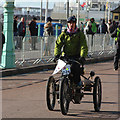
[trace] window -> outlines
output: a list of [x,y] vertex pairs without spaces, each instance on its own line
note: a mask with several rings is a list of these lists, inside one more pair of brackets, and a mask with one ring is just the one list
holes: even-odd
[[113,18],[118,20],[118,16],[113,16],[115,17]]
[[98,8],[98,4],[92,4],[92,8]]

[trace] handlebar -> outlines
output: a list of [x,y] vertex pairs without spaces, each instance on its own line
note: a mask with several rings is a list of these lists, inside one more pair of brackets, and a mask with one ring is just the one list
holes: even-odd
[[77,58],[72,59],[74,58],[62,57],[61,55],[60,59],[64,61],[65,63],[69,63],[74,62],[81,65],[82,64],[78,61],[80,60],[76,60]]

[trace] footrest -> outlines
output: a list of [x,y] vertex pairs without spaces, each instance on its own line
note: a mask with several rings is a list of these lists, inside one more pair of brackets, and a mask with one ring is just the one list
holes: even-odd
[[85,91],[91,91],[92,90],[91,86],[86,86],[82,89]]

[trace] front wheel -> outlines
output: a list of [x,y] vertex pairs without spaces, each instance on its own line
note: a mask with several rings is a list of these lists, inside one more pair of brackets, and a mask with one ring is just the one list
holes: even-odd
[[96,112],[100,111],[101,103],[102,94],[102,90],[101,81],[99,77],[96,77],[94,81],[93,92],[93,98],[94,108]]
[[53,110],[55,106],[56,97],[55,86],[55,80],[52,75],[48,80],[47,85],[46,96],[47,106],[49,110]]
[[60,91],[59,89],[60,95],[60,106],[62,114],[65,115],[67,114],[69,107],[69,103],[70,103],[69,98],[69,94],[68,90],[69,92],[68,79],[66,78],[62,78],[61,82],[60,83]]

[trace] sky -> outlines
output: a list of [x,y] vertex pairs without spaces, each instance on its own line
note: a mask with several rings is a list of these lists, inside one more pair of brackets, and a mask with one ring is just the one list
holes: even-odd
[[[40,7],[40,2],[41,0],[20,0],[15,0],[15,6],[18,7]],[[48,0],[49,2],[49,6],[48,4],[49,8],[52,8],[54,5],[54,3],[59,2],[67,3],[65,2],[68,0]],[[4,4],[6,0],[0,0],[0,6],[4,6],[2,5]],[[46,0],[43,0],[41,1],[43,1],[43,8],[46,8],[46,2],[45,4]],[[120,0],[98,0],[101,1],[118,1],[116,2],[120,1]],[[76,3],[76,0],[69,0],[70,4],[71,2]],[[80,2],[81,4],[87,0],[80,0]]]
[[[42,0],[34,0],[34,2],[31,0],[15,0],[15,6],[20,7],[25,7],[23,6],[28,7],[39,7],[40,5],[40,1]],[[68,0],[48,0],[49,4],[49,8],[53,7],[54,3],[57,2],[63,2],[64,3]],[[7,0],[0,0],[0,5],[2,6],[5,2]],[[43,0],[43,8],[45,8],[45,4],[46,0]],[[69,0],[69,2],[76,2],[76,0]],[[81,3],[84,3],[82,2],[86,0],[80,0]]]

